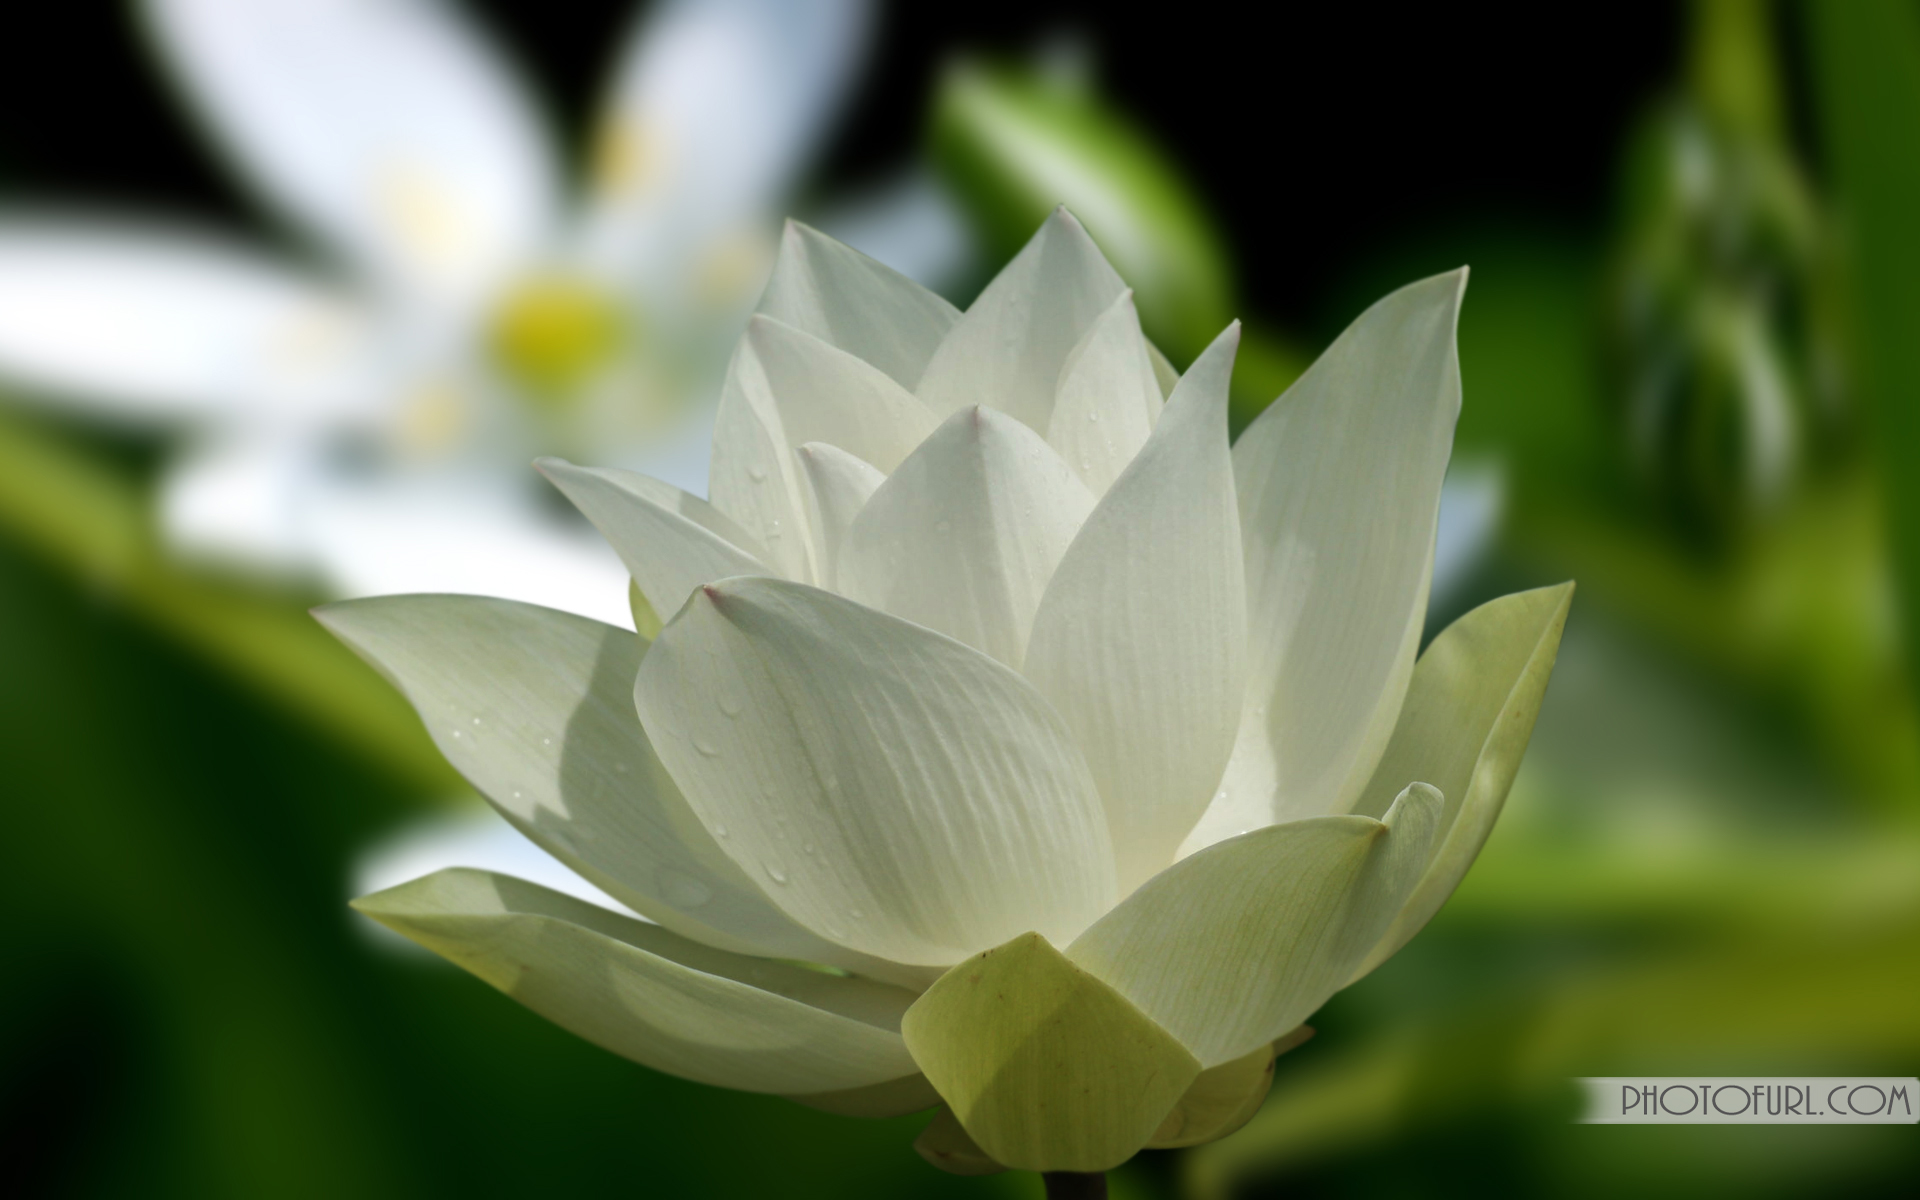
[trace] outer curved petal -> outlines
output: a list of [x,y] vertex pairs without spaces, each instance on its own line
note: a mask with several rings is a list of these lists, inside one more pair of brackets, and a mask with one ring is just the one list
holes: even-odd
[[545,136],[522,89],[490,48],[445,5],[398,0],[146,0],[151,27],[202,118],[261,192],[375,279],[431,301],[473,303],[524,263],[553,227],[554,173]]
[[1018,675],[959,643],[817,589],[766,579],[743,578],[704,587],[659,636],[641,665],[635,695],[642,722],[689,803],[722,846],[790,916],[837,944],[901,963],[944,967],[1028,927],[1070,937],[1114,900],[1111,849],[1093,783],[1057,714]]
[[1465,270],[1410,284],[1373,305],[1241,437],[1233,448],[1249,594],[1250,633],[1248,707],[1220,798],[1186,844],[1188,850],[1279,820],[1346,811],[1373,772],[1403,700],[1424,620],[1439,496],[1461,399],[1455,332]]
[[1077,220],[1063,208],[1056,211],[1014,259],[994,279],[947,334],[925,370],[916,391],[939,414],[949,413],[985,403],[1007,412],[1040,433],[1047,430],[1063,365],[1089,329],[1125,291],[1125,286]]
[[1046,431],[1047,440],[1096,496],[1104,494],[1145,443],[1160,415],[1164,398],[1129,289],[1094,323],[1064,363],[1055,402]]
[[899,1017],[914,997],[902,989],[721,951],[508,876],[455,868],[358,900],[355,908],[464,968],[548,1019],[610,1051],[659,1070],[712,1085],[765,1093],[855,1088],[882,1082],[915,1069],[897,1029]]
[[939,424],[924,404],[881,371],[845,351],[765,315],[757,315],[749,323],[748,336],[765,376],[789,446],[794,450],[811,441],[836,445],[889,473]]
[[912,1005],[902,1023],[903,1034],[914,1056],[967,1133],[992,1162],[1026,1170],[1096,1172],[1120,1165],[1144,1146],[1200,1071],[1200,1063],[1177,1041],[1104,982],[1069,961],[1037,934],[1028,934],[980,954],[948,971]]
[[1209,847],[1157,875],[1073,943],[1067,955],[1120,992],[1190,1049],[1209,1069],[1240,1057],[1292,1030],[1348,981],[1417,884],[1435,836],[1443,800],[1432,788],[1416,783],[1404,792],[1384,822],[1357,816],[1322,817],[1276,825]]
[[0,222],[0,373],[14,382],[74,397],[103,412],[134,418],[213,417],[285,424],[350,416],[361,407],[376,375],[377,345],[367,313],[346,293],[265,258],[197,234],[155,226],[16,216]]
[[1093,507],[1093,498],[1038,435],[1003,413],[975,407],[951,416],[875,492],[848,531],[838,566],[839,590],[866,604],[946,634],[1017,668],[1024,654],[1035,612],[1059,561]]
[[783,236],[780,256],[758,311],[812,335],[878,368],[904,388],[916,388],[929,359],[961,313],[948,301],[893,269],[805,225],[789,220]]
[[1240,535],[1227,427],[1228,388],[1239,327],[1232,326],[1206,350],[1180,383],[1150,439],[1090,515],[1055,571],[1035,617],[1022,670],[1072,727],[1105,802],[1123,894],[1171,863],[1182,841],[1212,799],[1236,735],[1245,687],[1246,611]]
[[518,830],[615,899],[676,932],[728,950],[809,958],[826,948],[784,917],[713,843],[660,763],[631,706],[631,687],[647,645],[636,635],[580,617],[516,603],[475,597],[399,596],[344,602],[315,610],[320,621],[397,685],[415,706],[441,752]]
[[1481,849],[1503,805],[1524,752],[1552,669],[1574,589],[1570,583],[1502,597],[1474,609],[1437,636],[1419,661],[1394,736],[1356,810],[1366,814],[1383,808],[1393,780],[1424,779],[1442,788],[1447,801],[1431,860],[1411,897],[1355,976],[1364,975],[1396,952],[1419,931],[1451,895]]
[[752,543],[731,519],[699,500],[646,477],[613,469],[582,468],[558,459],[541,459],[536,466],[593,522],[619,554],[634,581],[656,613],[675,612],[698,585],[716,579],[749,574],[773,575],[776,571],[739,543]]

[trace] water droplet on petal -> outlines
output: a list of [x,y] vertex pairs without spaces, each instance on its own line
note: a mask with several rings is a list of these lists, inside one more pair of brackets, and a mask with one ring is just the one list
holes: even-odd
[[482,718],[476,715],[471,718],[472,725],[479,726],[482,724]]
[[710,758],[715,758],[719,756],[720,750],[709,743],[699,739],[695,739],[694,746],[697,752],[703,756]]
[[802,848],[804,854],[811,856],[817,853],[817,849],[815,845],[811,843],[805,843]]
[[1087,418],[1089,422],[1097,422],[1099,419],[1099,414],[1097,410],[1089,410],[1087,414]]
[[550,737],[543,737],[542,742],[543,746],[551,746],[554,740]]
[[788,884],[788,877],[782,866],[774,862],[767,862],[763,865],[770,879],[776,884],[783,885]]
[[764,483],[767,478],[767,473],[765,469],[757,466],[749,468],[748,473],[750,480],[756,484]]
[[742,706],[738,698],[722,695],[717,702],[720,711],[729,718],[736,718],[742,712]]
[[730,836],[728,828],[723,824],[716,824],[711,827],[711,831],[717,839],[725,839]]

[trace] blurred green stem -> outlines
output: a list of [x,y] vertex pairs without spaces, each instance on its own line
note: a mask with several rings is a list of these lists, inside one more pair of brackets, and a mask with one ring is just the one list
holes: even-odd
[[1089,1174],[1065,1172],[1051,1172],[1043,1174],[1047,1197],[1051,1200],[1104,1200],[1108,1192],[1104,1173]]

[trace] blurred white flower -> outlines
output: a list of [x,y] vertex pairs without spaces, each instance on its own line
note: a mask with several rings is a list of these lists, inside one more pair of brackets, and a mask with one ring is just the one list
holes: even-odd
[[770,264],[786,190],[815,146],[862,53],[871,14],[866,0],[671,0],[653,7],[619,51],[578,198],[565,198],[558,152],[525,87],[480,34],[448,7],[423,0],[148,0],[144,7],[155,42],[208,131],[249,185],[320,252],[314,265],[155,222],[49,212],[0,215],[0,370],[9,380],[123,420],[182,431],[185,447],[162,483],[163,524],[180,550],[256,568],[313,573],[338,596],[408,591],[486,592],[625,621],[625,578],[617,557],[527,480],[526,462],[540,452],[592,452],[704,493],[713,384]]

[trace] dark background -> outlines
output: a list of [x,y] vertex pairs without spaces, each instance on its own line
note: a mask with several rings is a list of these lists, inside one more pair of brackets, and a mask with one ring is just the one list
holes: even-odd
[[[1442,224],[1527,220],[1589,233],[1608,215],[1615,162],[1627,127],[1674,72],[1685,11],[1677,4],[1630,2],[1597,7],[1403,4],[1184,5],[1123,19],[1112,5],[992,2],[887,5],[866,76],[815,183],[860,183],[903,161],[917,145],[937,68],[959,49],[1018,55],[1061,33],[1078,33],[1092,46],[1099,83],[1171,151],[1214,208],[1236,253],[1241,286],[1257,309],[1308,335],[1331,336],[1350,315],[1321,312],[1330,284],[1359,257]],[[226,223],[260,220],[183,121],[123,5],[91,2],[0,8],[0,169],[9,193],[65,200],[132,200]],[[486,0],[472,6],[533,76],[536,88],[576,144],[633,6],[620,0]]]

